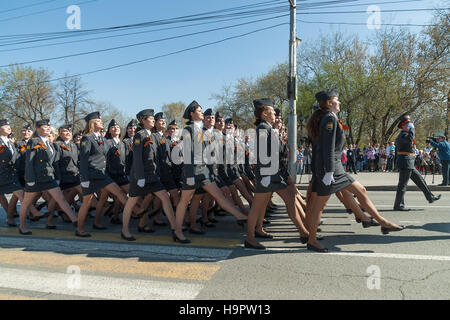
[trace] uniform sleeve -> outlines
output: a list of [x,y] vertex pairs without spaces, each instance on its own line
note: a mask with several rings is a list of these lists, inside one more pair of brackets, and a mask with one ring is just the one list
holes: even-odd
[[79,155],[80,163],[80,174],[81,182],[84,182],[89,181],[89,165],[88,161],[91,148],[91,142],[89,138],[85,136],[81,139],[80,146],[80,151]]
[[334,172],[335,168],[334,163],[334,155],[336,136],[337,125],[337,121],[335,117],[331,116],[326,116],[321,122],[320,130],[321,140],[321,155],[323,159],[325,172]]
[[[190,164],[185,161],[184,162],[183,169],[184,175],[186,178],[190,178],[195,176],[193,160],[193,140],[191,127],[185,127],[185,130],[183,140],[183,159],[185,160],[189,160]],[[190,147],[189,145],[190,142]]]
[[143,147],[144,141],[142,141],[142,136],[138,133],[137,132],[133,138],[133,145],[132,149],[133,155],[133,162],[132,166],[134,170],[136,179],[138,180],[143,179],[145,178],[145,174],[144,171],[142,158],[143,154]]
[[53,142],[53,147],[55,151],[55,158],[53,163],[53,167],[55,171],[55,180],[61,181],[61,168],[60,164],[62,156],[62,152],[61,148],[58,144],[54,143]]
[[34,169],[33,161],[36,153],[36,150],[32,148],[35,146],[33,139],[30,139],[27,144],[27,149],[25,152],[26,159],[25,164],[25,181],[28,183],[36,182],[36,177]]

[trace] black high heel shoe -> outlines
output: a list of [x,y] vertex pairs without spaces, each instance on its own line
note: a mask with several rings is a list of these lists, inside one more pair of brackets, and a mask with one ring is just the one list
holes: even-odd
[[205,232],[200,230],[197,230],[190,228],[189,227],[188,232],[191,234],[197,234],[201,235],[206,233]]
[[128,241],[134,241],[136,240],[133,236],[127,237],[122,233],[124,232],[121,232],[121,238]]
[[273,235],[268,233],[264,234],[260,233],[255,231],[255,237],[260,238],[273,239]]
[[211,222],[209,220],[206,222],[205,222],[200,218],[197,220],[198,224],[199,222],[201,226],[206,226],[204,227],[212,228],[216,226]]
[[175,242],[179,242],[183,244],[186,244],[192,242],[188,239],[185,239],[183,240],[179,238],[176,234],[174,230],[172,230],[172,235],[174,243]]
[[361,221],[362,223],[363,228],[367,228],[373,226],[379,226],[380,224],[372,218],[371,217],[369,221]]
[[328,249],[326,248],[321,248],[323,249],[314,246],[308,243],[307,244],[307,250],[310,250],[321,253],[327,253],[328,251]]
[[138,232],[143,233],[154,233],[155,231],[155,230],[151,228],[147,228],[146,230],[147,225],[143,225],[145,226],[143,227],[138,226]]
[[19,233],[22,235],[32,235],[32,232],[31,231],[23,232],[19,226]]
[[388,234],[390,232],[400,231],[406,228],[404,227],[406,226],[400,225],[399,225],[398,229],[396,226],[395,228],[389,227],[381,227],[381,230],[382,234]]
[[244,242],[244,246],[245,248],[256,249],[263,250],[267,249],[263,245],[258,243],[257,245],[253,245],[245,240]]

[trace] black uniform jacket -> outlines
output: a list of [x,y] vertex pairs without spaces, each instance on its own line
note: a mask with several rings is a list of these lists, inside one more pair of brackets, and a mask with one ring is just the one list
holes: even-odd
[[16,169],[15,165],[20,155],[16,148],[13,146],[14,154],[3,141],[3,139],[0,139],[0,185],[7,185],[12,184],[15,179],[16,175]]
[[108,149],[106,141],[103,137],[99,136],[98,138],[94,135],[84,135],[80,143],[80,176],[82,182],[98,179],[104,179],[106,174],[106,156]]
[[160,166],[160,181],[173,181],[173,178],[171,170],[170,151],[171,153],[170,146],[170,140],[165,137],[158,132],[156,132],[153,134],[155,142],[157,146],[159,162]]
[[[256,139],[257,147],[255,151],[257,152],[257,162],[254,167],[255,175],[257,180],[261,180],[261,178],[268,175],[261,171],[264,168],[271,168],[272,171],[276,169],[277,172],[271,175],[271,183],[278,183],[282,181],[281,172],[279,164],[279,159],[280,143],[278,143],[278,147],[277,149],[272,146],[272,127],[267,121],[261,120],[256,129]],[[262,147],[260,144],[260,137],[265,135],[266,143],[267,156],[271,160],[265,165],[261,160],[260,155],[260,151]],[[279,153],[276,156],[276,164],[272,163],[272,153],[274,152]],[[276,140],[279,141],[278,136]],[[273,134],[277,134],[274,131]]]
[[202,176],[207,177],[209,176],[209,171],[203,158],[203,151],[209,143],[205,138],[203,132],[203,128],[198,128],[194,129],[195,125],[194,123],[190,123],[184,128],[183,133],[183,159],[191,158],[188,164],[185,159],[183,166],[183,173],[185,178],[189,178],[202,175]]
[[[401,152],[407,152],[412,154],[415,153],[414,146],[414,139],[415,133],[412,127],[409,132],[401,131],[396,139],[395,143],[396,149],[395,147],[396,153]],[[401,155],[397,154],[396,168],[401,169],[414,169],[415,156]]]
[[126,160],[128,153],[127,147],[123,141],[115,142],[114,139],[106,139],[107,150],[108,149],[106,157],[106,170],[107,174],[111,177],[120,177],[126,175]]
[[160,173],[159,168],[160,167],[159,163],[157,145],[154,136],[145,129],[143,129],[136,133],[133,139],[133,145],[132,149],[133,155],[133,163],[130,174],[133,179],[138,180],[145,179],[146,184],[158,181]]
[[65,143],[64,141],[54,141],[54,147],[57,153],[56,160],[56,165],[58,166],[61,178],[61,183],[74,183],[79,181],[79,170],[78,166],[79,150],[76,144],[72,142]]
[[317,149],[317,157],[315,157],[315,162],[314,166],[316,171],[317,176],[321,179],[328,172],[333,172],[335,176],[340,175],[345,173],[345,170],[342,165],[341,160],[341,156],[344,144],[345,144],[345,137],[344,130],[341,128],[336,116],[332,112],[328,112],[322,119],[320,123],[319,138],[316,145]]
[[[58,166],[56,165],[57,153],[52,144],[45,144],[43,140],[40,137],[29,139],[26,152],[25,182],[30,183],[35,182],[36,184],[49,182],[53,180],[61,180]],[[52,148],[52,151],[49,149]]]

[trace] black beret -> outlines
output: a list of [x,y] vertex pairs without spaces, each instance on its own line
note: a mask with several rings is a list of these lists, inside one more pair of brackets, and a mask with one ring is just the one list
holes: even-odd
[[10,125],[8,120],[6,119],[0,119],[0,126]]
[[83,119],[87,122],[89,122],[91,120],[96,119],[100,119],[100,113],[98,112],[93,112],[89,114]]
[[48,119],[41,119],[43,120],[39,120],[36,122],[36,126],[39,127],[45,125],[50,125],[50,120]]
[[24,130],[29,130],[33,131],[33,127],[29,124],[27,124],[21,129]]
[[281,110],[278,108],[277,108],[273,111],[275,111],[275,116],[277,117],[281,116]]
[[403,114],[398,125],[398,128],[402,128],[400,127],[406,122],[410,122],[411,120],[410,121],[410,116],[408,114],[404,114],[404,116]]
[[212,116],[214,115],[212,110],[213,109],[209,108],[205,111],[204,112],[204,116]]
[[188,105],[183,115],[183,118],[188,120],[192,119],[190,117],[190,112],[195,112],[195,111],[197,107],[202,107],[198,104],[199,103],[194,100]]
[[152,109],[145,109],[141,111],[136,115],[137,120],[138,119],[139,120],[143,117],[150,116],[154,116],[154,110]]
[[70,124],[66,124],[64,125],[59,127],[59,130],[62,129],[72,130],[72,125]]
[[155,117],[155,121],[162,119],[166,119],[166,118],[163,112],[158,112],[160,113],[155,114],[154,119]]
[[84,135],[82,133],[82,131],[77,131],[79,132],[74,133],[73,137],[80,136]]
[[118,125],[120,126],[118,122],[114,119],[113,119],[109,122],[108,126],[108,130],[112,127]]
[[127,127],[137,126],[137,124],[136,119],[135,121],[134,119],[130,121],[127,125]]
[[168,125],[169,126],[177,126],[178,128],[178,125],[176,121],[177,120],[175,120],[171,121]]
[[225,124],[233,124],[233,119],[232,118],[229,118],[225,119]]
[[328,90],[327,90],[316,93],[315,97],[317,101],[325,101],[330,99],[334,97],[338,97],[338,91],[335,89],[330,89]]
[[216,120],[219,118],[223,118],[223,116],[219,113],[221,112],[216,112],[215,116]]
[[261,98],[263,99],[258,99],[253,101],[253,104],[255,108],[261,106],[274,106],[274,100],[269,98]]

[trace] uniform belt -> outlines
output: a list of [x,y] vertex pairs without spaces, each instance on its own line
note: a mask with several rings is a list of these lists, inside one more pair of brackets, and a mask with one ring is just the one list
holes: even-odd
[[397,152],[398,155],[415,156],[414,157],[417,155],[415,153],[405,152]]

